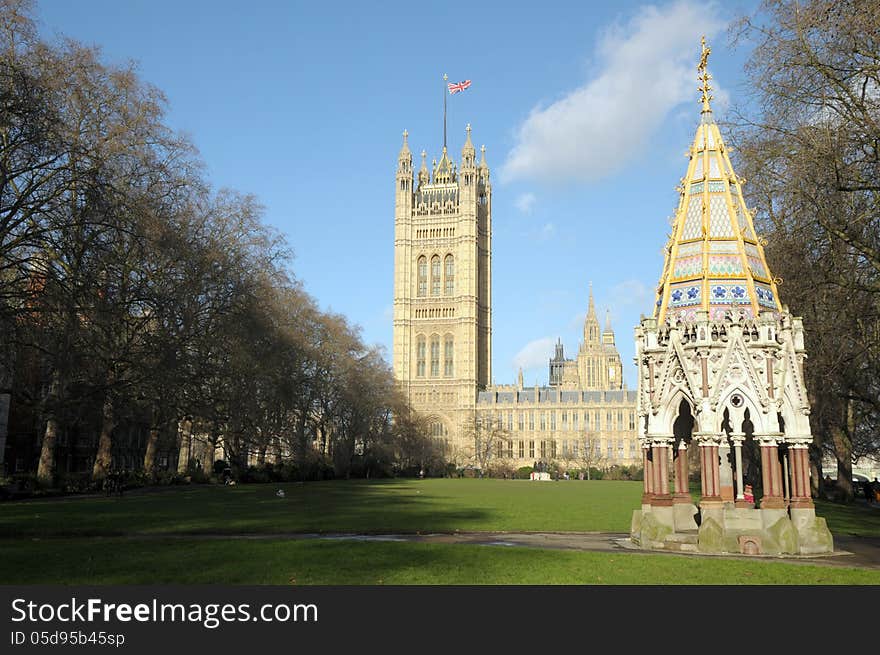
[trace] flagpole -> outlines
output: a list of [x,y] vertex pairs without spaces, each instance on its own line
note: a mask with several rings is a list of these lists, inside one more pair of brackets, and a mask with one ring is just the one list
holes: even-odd
[[444,101],[443,108],[443,148],[445,149],[447,145],[447,84],[448,76],[444,72],[443,78],[444,82],[443,89],[443,97]]

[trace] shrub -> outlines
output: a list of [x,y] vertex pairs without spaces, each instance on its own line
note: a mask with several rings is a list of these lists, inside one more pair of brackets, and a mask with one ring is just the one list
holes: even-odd
[[511,464],[501,461],[503,462],[493,462],[488,465],[486,469],[486,476],[493,478],[503,478],[505,479],[514,477],[515,472]]
[[532,466],[524,466],[517,469],[515,473],[515,479],[529,479],[534,470]]

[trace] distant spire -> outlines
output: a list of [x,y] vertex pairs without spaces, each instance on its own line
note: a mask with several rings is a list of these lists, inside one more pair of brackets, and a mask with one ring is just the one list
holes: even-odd
[[422,160],[421,167],[418,174],[418,180],[420,186],[429,182],[429,173],[426,161],[427,153],[423,150],[421,153]]
[[588,317],[592,316],[592,317],[596,318],[596,314],[593,293],[592,283],[590,280],[589,285],[589,296],[588,313]]
[[472,142],[471,137],[471,125],[468,123],[466,127],[466,140],[462,149],[462,158],[466,161],[470,160],[471,166],[475,155],[475,149]]
[[408,145],[408,131],[405,129],[403,132],[403,142],[402,147],[400,151],[400,155],[399,155],[401,159],[408,155],[412,155]]
[[613,331],[612,328],[611,324],[610,309],[606,309],[606,316],[605,327],[604,332],[609,333]]
[[486,155],[485,157],[486,149],[485,145],[481,145],[481,154],[480,169],[484,169],[488,168],[486,161]]

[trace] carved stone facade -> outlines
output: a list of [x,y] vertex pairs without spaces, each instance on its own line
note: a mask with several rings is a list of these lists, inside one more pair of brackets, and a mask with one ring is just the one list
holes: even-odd
[[[406,132],[399,155],[395,183],[395,254],[393,352],[393,372],[414,409],[430,419],[432,435],[445,443],[447,459],[460,465],[485,464],[490,459],[516,466],[554,460],[571,467],[640,463],[636,441],[635,392],[625,390],[621,363],[609,322],[601,332],[591,292],[583,339],[576,360],[566,360],[560,346],[550,364],[550,387],[523,388],[521,376],[518,385],[491,385],[491,224],[492,190],[483,147],[478,165],[469,125],[459,165],[453,164],[444,145],[440,159],[428,167],[424,151],[420,170],[415,176]],[[497,431],[488,453],[480,454],[479,436],[488,428]]]
[[459,435],[462,416],[474,411],[478,390],[485,389],[491,379],[491,205],[492,191],[484,146],[478,164],[469,125],[459,167],[452,162],[444,145],[439,162],[435,160],[429,172],[424,151],[420,170],[414,180],[412,158],[405,133],[396,171],[394,308],[393,331],[393,371],[414,408],[431,418],[434,437],[455,439]]
[[610,320],[600,332],[591,288],[588,310],[576,360],[566,360],[561,341],[557,343],[554,356],[549,361],[549,386],[524,387],[521,372],[516,385],[495,385],[478,394],[477,418],[482,429],[490,428],[496,431],[494,460],[504,460],[516,466],[528,465],[537,461],[556,463],[563,469],[607,468],[614,465],[640,465],[640,449],[636,436],[636,393],[625,388],[621,362]]

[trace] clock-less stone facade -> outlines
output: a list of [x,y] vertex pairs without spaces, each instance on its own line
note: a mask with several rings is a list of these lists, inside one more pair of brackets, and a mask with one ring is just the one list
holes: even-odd
[[[492,189],[483,146],[478,164],[468,125],[459,166],[452,161],[445,146],[429,170],[424,150],[420,170],[415,174],[406,131],[398,159],[396,176],[393,371],[414,409],[429,418],[433,436],[443,441],[448,459],[460,465],[502,461],[512,466],[555,461],[565,468],[642,463],[636,439],[635,392],[626,390],[621,362],[609,321],[601,331],[591,292],[583,337],[576,359],[566,359],[561,341],[549,363],[549,386],[524,387],[521,373],[517,384],[491,385],[491,255]],[[489,449],[479,454],[488,434],[492,435]]]

